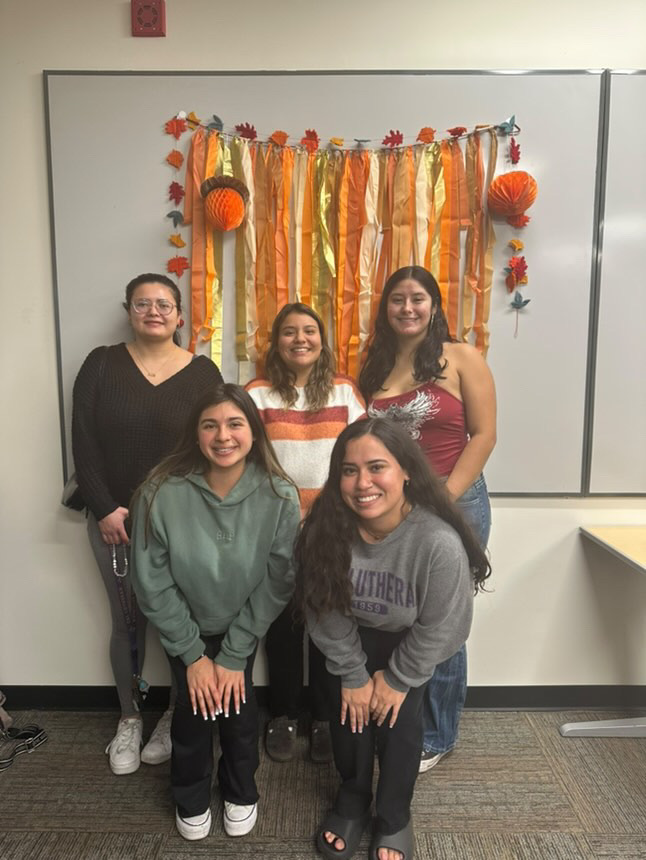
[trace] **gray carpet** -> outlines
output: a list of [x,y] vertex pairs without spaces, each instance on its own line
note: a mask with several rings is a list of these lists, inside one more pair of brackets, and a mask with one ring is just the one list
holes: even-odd
[[[558,725],[576,719],[610,718],[621,714],[469,711],[463,717],[459,747],[435,768],[418,779],[413,805],[418,860],[632,860],[646,857],[646,739],[561,738]],[[259,820],[252,834],[236,841],[225,836],[221,822],[222,809],[216,786],[213,791],[214,826],[209,838],[190,844],[176,834],[168,785],[169,765],[143,766],[135,775],[116,777],[110,771],[103,751],[117,725],[115,713],[23,712],[14,715],[19,723],[38,722],[49,732],[50,740],[32,754],[18,757],[12,767],[0,774],[0,859],[7,860],[170,860],[174,858],[219,858],[314,860],[313,832],[333,797],[337,778],[332,765],[314,765],[307,760],[307,736],[299,736],[298,758],[287,764],[272,763],[263,753],[257,777],[261,800]],[[365,859],[369,840],[366,834],[356,857]],[[157,714],[145,714],[146,732],[151,730]]]

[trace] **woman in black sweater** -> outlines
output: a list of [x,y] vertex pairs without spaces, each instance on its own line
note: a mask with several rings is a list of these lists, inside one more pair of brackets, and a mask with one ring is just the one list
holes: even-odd
[[146,686],[140,675],[144,660],[146,621],[134,602],[128,571],[129,538],[126,526],[131,496],[148,472],[174,448],[191,408],[205,391],[223,381],[217,366],[206,357],[193,355],[179,345],[178,329],[181,325],[181,294],[176,284],[164,275],[142,273],[127,285],[125,304],[134,338],[128,343],[93,349],[84,362],[74,384],[72,435],[74,460],[79,487],[88,508],[88,536],[109,597],[112,616],[110,658],[122,712],[116,735],[107,748],[111,768],[116,775],[134,772],[142,760],[153,765],[170,759],[170,709],[165,713],[142,752],[142,724],[138,705]]

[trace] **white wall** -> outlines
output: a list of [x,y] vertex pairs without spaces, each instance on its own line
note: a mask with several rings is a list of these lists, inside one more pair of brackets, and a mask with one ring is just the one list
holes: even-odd
[[[129,3],[118,0],[20,0],[0,0],[0,44],[2,212],[0,239],[3,331],[0,367],[3,412],[0,472],[2,476],[0,606],[0,682],[5,685],[111,684],[107,654],[107,605],[84,535],[83,519],[60,508],[61,472],[42,84],[42,69],[141,69],[636,68],[646,67],[646,7],[641,0],[521,3],[516,0],[459,0],[443,5],[429,0],[329,2],[323,5],[286,0],[273,6],[250,0],[239,19],[236,5],[202,0],[167,0],[167,38],[134,40],[129,33]],[[496,500],[491,548],[495,571],[491,594],[479,598],[475,627],[470,641],[471,685],[636,684],[646,680],[645,626],[646,580],[594,550],[584,550],[576,532],[583,523],[645,522],[644,500]],[[160,654],[156,649],[145,673],[153,684],[166,681]]]

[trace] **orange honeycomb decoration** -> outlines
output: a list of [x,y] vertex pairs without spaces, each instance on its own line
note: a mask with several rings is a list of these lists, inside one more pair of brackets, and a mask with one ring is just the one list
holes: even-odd
[[511,171],[494,179],[490,186],[488,193],[488,207],[491,214],[505,218],[509,224],[518,227],[525,226],[530,219],[523,214],[534,202],[537,195],[538,187],[534,178],[524,171]]
[[201,194],[205,201],[205,212],[207,220],[212,228],[223,231],[228,231],[239,227],[244,219],[249,193],[245,184],[241,181],[232,177],[224,176],[207,178],[201,185]]

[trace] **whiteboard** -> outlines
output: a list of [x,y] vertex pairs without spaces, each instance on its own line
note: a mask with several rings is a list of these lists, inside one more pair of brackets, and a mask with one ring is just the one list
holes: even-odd
[[[72,382],[83,358],[95,345],[127,339],[126,319],[120,305],[127,280],[142,271],[162,271],[170,255],[167,189],[172,176],[164,160],[175,140],[162,132],[164,122],[181,110],[194,111],[201,119],[217,113],[229,128],[245,120],[255,125],[262,139],[280,127],[295,136],[315,127],[323,140],[333,136],[379,140],[393,127],[409,137],[428,124],[440,130],[459,125],[499,122],[514,113],[521,128],[522,168],[538,179],[539,197],[530,211],[531,224],[520,232],[498,221],[490,320],[491,344],[488,359],[495,378],[499,401],[498,444],[485,471],[491,491],[501,493],[580,493],[581,467],[600,85],[601,73],[574,72],[509,74],[480,72],[324,73],[185,73],[45,72],[50,172],[64,451],[68,456]],[[511,252],[506,242],[515,235],[523,237],[530,281],[524,292],[531,301],[519,320],[518,336],[514,336],[516,316],[510,309],[502,271]],[[224,355],[221,369],[226,380],[235,380],[233,267],[224,278]],[[500,143],[498,172],[507,171],[506,144]]]
[[623,74],[615,73],[611,75],[609,131],[598,331],[591,476],[590,488],[592,493],[646,493],[646,160],[644,156],[644,140],[646,136],[646,73]]

